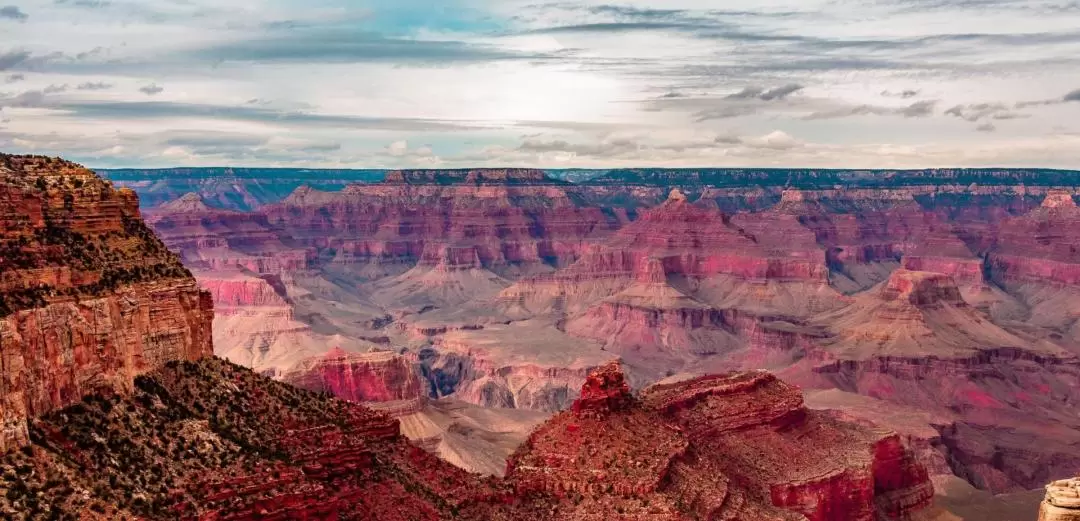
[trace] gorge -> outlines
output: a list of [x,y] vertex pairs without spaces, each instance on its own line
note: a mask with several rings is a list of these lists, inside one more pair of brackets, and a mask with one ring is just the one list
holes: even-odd
[[[213,187],[151,203],[73,163],[37,156],[0,156],[0,335],[3,370],[4,515],[90,515],[89,519],[329,518],[397,519],[404,504],[425,519],[602,519],[616,513],[628,519],[968,519],[946,493],[960,485],[1003,498],[1054,483],[1043,517],[1066,520],[1070,485],[1057,481],[1080,473],[1080,355],[1075,247],[1076,189],[1057,171],[723,172],[607,171],[581,183],[565,182],[538,170],[396,171],[366,185],[320,176],[324,190],[299,185],[288,195],[241,207]],[[153,186],[127,172],[116,185]]]

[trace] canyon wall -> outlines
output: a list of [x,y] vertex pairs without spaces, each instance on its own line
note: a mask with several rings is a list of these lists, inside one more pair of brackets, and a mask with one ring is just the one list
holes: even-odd
[[3,369],[0,379],[0,450],[28,443],[27,420],[74,403],[87,394],[104,391],[129,394],[136,376],[176,360],[195,360],[212,355],[211,326],[213,311],[210,295],[199,290],[193,277],[142,222],[135,193],[125,189],[117,190],[90,171],[72,163],[44,157],[0,156],[0,363]]

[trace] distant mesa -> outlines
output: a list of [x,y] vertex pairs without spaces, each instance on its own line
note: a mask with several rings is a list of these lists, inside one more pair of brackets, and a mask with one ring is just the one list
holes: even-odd
[[457,170],[398,170],[389,172],[386,176],[384,183],[389,184],[436,184],[440,185],[461,184],[492,184],[496,185],[511,184],[570,184],[548,176],[543,170],[533,169],[461,169]]
[[945,303],[958,306],[966,305],[956,284],[950,276],[940,273],[924,272],[901,269],[894,272],[885,284],[878,290],[882,301],[903,301],[918,307],[930,307]]

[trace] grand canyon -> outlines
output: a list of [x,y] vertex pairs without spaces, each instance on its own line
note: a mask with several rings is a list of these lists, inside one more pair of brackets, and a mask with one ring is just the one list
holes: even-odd
[[1080,231],[1080,175],[1055,170],[613,170],[579,173],[572,183],[557,171],[500,169],[323,172],[316,188],[285,171],[253,177],[226,172],[92,171],[59,158],[0,156],[0,229],[3,450],[0,511],[12,519],[414,519],[1072,520],[1080,515],[1075,476],[1080,473]]

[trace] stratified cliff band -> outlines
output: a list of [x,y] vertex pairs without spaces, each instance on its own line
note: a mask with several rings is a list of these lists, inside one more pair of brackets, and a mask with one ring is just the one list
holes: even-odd
[[209,295],[199,290],[193,277],[142,221],[134,191],[116,188],[85,168],[55,158],[0,156],[0,422],[0,450],[28,443],[27,419],[79,402],[84,395],[106,391],[124,394],[132,390],[136,376],[176,360],[195,360],[212,355],[211,333],[212,303]]

